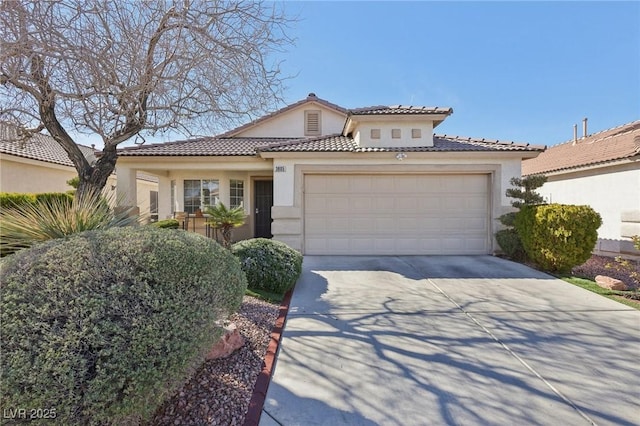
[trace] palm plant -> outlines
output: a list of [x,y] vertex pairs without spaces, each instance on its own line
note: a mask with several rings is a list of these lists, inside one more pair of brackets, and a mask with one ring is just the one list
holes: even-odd
[[209,206],[205,209],[205,213],[209,215],[208,223],[215,228],[220,229],[222,236],[222,246],[230,250],[232,237],[232,229],[241,226],[245,223],[246,215],[242,206],[228,209],[221,201],[214,206]]
[[3,255],[11,253],[23,248],[27,248],[36,243],[52,239],[63,237],[88,230],[104,229],[135,224],[139,221],[137,216],[130,216],[133,208],[116,212],[111,208],[107,199],[98,194],[87,193],[76,197],[71,201],[63,199],[56,199],[34,204],[29,203],[14,207],[2,209],[0,213],[0,250]]

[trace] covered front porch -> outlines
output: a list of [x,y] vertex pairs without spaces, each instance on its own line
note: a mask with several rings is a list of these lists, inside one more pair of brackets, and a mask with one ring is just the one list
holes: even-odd
[[206,208],[221,202],[231,209],[242,205],[247,216],[245,224],[234,230],[233,238],[235,241],[255,237],[271,238],[271,208],[273,204],[273,176],[272,163],[256,157],[220,157],[216,156],[191,158],[177,157],[149,158],[148,157],[119,157],[117,168],[117,197],[119,206],[134,206],[138,197],[136,185],[136,173],[140,171],[158,177],[157,203],[154,207],[159,220],[174,218],[179,220],[183,229],[210,237],[215,237],[215,231],[207,226]]

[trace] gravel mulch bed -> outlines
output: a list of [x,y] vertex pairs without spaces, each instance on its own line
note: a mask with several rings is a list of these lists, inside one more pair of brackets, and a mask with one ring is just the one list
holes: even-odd
[[[629,271],[623,268],[616,263],[615,259],[608,257],[594,255],[583,264],[572,269],[572,274],[575,276],[587,278],[593,280],[598,275],[608,276],[622,281],[631,289],[638,289],[640,285],[638,282],[631,277]],[[634,262],[636,272],[640,272],[640,262]]]
[[169,400],[160,408],[149,424],[156,425],[243,425],[256,380],[262,367],[271,332],[278,314],[279,307],[264,301],[245,295],[240,310],[229,319],[235,323],[246,344],[227,358],[206,361],[194,376]]

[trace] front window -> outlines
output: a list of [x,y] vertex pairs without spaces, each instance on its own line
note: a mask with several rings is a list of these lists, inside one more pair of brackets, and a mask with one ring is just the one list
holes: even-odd
[[214,206],[218,203],[219,199],[219,180],[202,180],[201,199],[201,210],[209,206]]
[[235,208],[243,206],[244,194],[244,182],[241,180],[230,180],[230,208]]
[[202,210],[208,206],[212,206],[218,203],[219,197],[219,180],[206,179],[204,180],[184,180],[184,210],[186,213],[193,214],[198,210]]

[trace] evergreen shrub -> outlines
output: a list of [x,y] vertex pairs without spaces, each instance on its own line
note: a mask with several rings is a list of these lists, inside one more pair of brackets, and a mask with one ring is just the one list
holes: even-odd
[[569,272],[572,267],[582,264],[589,259],[597,240],[597,229],[601,226],[602,222],[600,215],[588,206],[581,206],[557,204],[534,206],[523,206],[516,216],[515,227],[528,257],[544,270],[563,273]]
[[69,237],[47,241],[3,259],[0,265],[0,293],[2,304],[0,327],[2,341],[0,405],[4,407],[29,407],[56,408],[56,424],[118,425],[143,423],[189,376],[203,362],[205,354],[223,333],[223,321],[240,306],[246,287],[246,279],[236,258],[214,241],[193,233],[175,232],[144,226],[82,232]]
[[240,259],[242,270],[246,273],[249,289],[265,290],[274,293],[283,294],[292,288],[301,274],[303,257],[300,253],[281,242],[262,238],[256,238],[238,242],[232,246],[232,253]]

